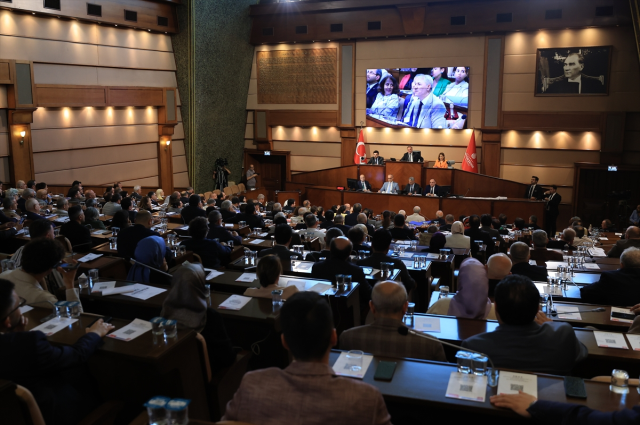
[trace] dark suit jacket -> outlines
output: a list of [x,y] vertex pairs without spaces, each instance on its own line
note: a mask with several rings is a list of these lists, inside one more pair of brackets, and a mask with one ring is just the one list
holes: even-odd
[[630,247],[635,247],[640,248],[640,239],[624,239],[616,242],[616,243],[609,252],[608,255],[609,258],[619,258],[624,250]]
[[585,286],[580,289],[582,302],[616,306],[631,306],[640,303],[640,268],[625,268],[623,269],[603,272],[600,277],[600,281]]
[[208,217],[211,212],[217,209],[215,206],[211,205],[212,206],[208,206],[205,210],[205,216]]
[[136,200],[138,200],[142,199],[142,195],[139,194],[135,192],[132,192],[130,196],[132,198]]
[[227,229],[221,226],[210,226],[210,229],[207,235],[207,239],[219,239],[220,242],[226,242],[232,239],[236,245],[240,245],[242,242],[242,237],[239,235],[234,237]]
[[22,214],[25,215],[27,220],[32,220],[32,221],[44,218],[44,216],[38,214],[30,211],[26,211]]
[[378,253],[374,252],[367,258],[357,261],[356,264],[360,266],[373,267],[371,268],[380,269],[380,262],[390,262],[394,264],[394,269],[400,269],[400,277],[402,282],[406,289],[407,293],[416,287],[416,282],[410,275],[404,262],[400,259],[391,257],[383,253]]
[[206,212],[202,209],[198,207],[193,207],[190,205],[188,205],[182,209],[181,214],[184,223],[188,225],[191,220],[197,217],[206,217]]
[[62,225],[60,232],[63,235],[70,241],[73,248],[79,252],[88,252],[92,247],[92,240],[90,230],[82,224],[72,220]]
[[[503,241],[503,239],[498,230],[491,227],[480,226],[480,229],[488,233],[489,233],[490,237],[493,238],[495,237],[497,241]],[[441,225],[440,230],[442,230],[442,226]],[[449,225],[449,229],[450,231],[450,227]]]
[[[540,200],[544,198],[544,194],[543,196],[544,191],[542,187],[538,184],[536,184],[533,193],[532,197],[534,197],[538,200]],[[526,190],[523,197],[526,199],[530,199],[531,187],[534,185],[529,185]]]
[[553,194],[553,199],[547,202],[546,210],[547,210],[549,215],[556,217],[559,215],[559,211],[558,207],[561,202],[561,197],[562,196],[557,193]]
[[320,228],[324,229],[328,229],[334,227],[335,225],[335,224],[332,220],[330,221],[325,219],[324,221],[320,223]]
[[587,349],[577,338],[571,324],[558,322],[548,322],[542,325],[533,322],[528,325],[520,326],[501,324],[492,332],[478,334],[463,341],[462,346],[487,354],[498,368],[516,369],[538,373],[547,373],[557,375],[566,375],[570,373],[576,363],[587,357],[588,353]]
[[[606,86],[599,81],[590,78],[586,78],[583,74],[581,77],[581,84],[569,82],[567,78],[565,78],[550,85],[545,93],[578,94],[578,90],[580,89],[580,94],[606,93]],[[580,84],[581,88],[578,88]]]
[[549,250],[546,248],[535,248],[531,250],[530,259],[535,260],[538,265],[541,266],[545,265],[546,262],[551,261],[556,261],[563,262],[563,254],[557,251]]
[[323,250],[321,251],[312,251],[307,254],[305,258],[305,261],[310,261],[317,262],[321,260],[319,259],[324,257],[324,258],[328,259],[331,255],[330,250]]
[[344,224],[348,226],[353,226],[357,224],[357,217],[359,213],[351,213],[346,215],[344,220]]
[[312,268],[311,278],[331,280],[330,281],[335,284],[336,282],[336,275],[341,274],[352,275],[352,282],[358,282],[360,285],[360,297],[361,305],[368,304],[371,296],[371,287],[366,280],[363,270],[358,266],[347,261],[343,261],[331,258],[328,258],[324,261],[316,262]]
[[[423,162],[423,158],[416,152],[412,152],[413,162]],[[409,153],[407,152],[406,151],[400,161],[409,161]]]
[[383,165],[384,163],[384,158],[380,156],[376,157],[378,158],[372,157],[370,158],[368,162],[368,164],[373,165]]
[[345,225],[341,224],[334,224],[334,225],[330,227],[334,227],[338,228],[342,231],[344,236],[346,236],[348,235],[348,231],[350,230],[352,226]]
[[406,227],[400,228],[395,227],[389,230],[391,234],[393,239],[402,240],[417,240],[417,239],[412,230],[405,226]]
[[[430,193],[431,193],[431,186],[429,185],[427,185],[422,192],[425,196]],[[434,189],[434,193],[436,196],[440,196],[440,186],[436,184],[433,189]],[[444,218],[443,221],[444,223]]]
[[577,250],[577,248],[573,246],[569,246],[566,242],[562,240],[558,241],[554,239],[550,239],[547,245],[548,250],[549,249],[558,249],[562,250],[566,249]]
[[289,250],[286,246],[282,245],[276,245],[268,249],[264,249],[259,252],[258,257],[261,258],[267,255],[277,255],[280,259],[283,270],[287,271],[291,271],[291,257],[295,257],[295,259],[299,260],[303,260],[302,255],[293,252]]
[[127,258],[133,258],[138,242],[143,239],[150,236],[159,236],[158,233],[140,224],[136,224],[121,230],[117,236],[117,250],[119,255]]
[[222,210],[220,211],[223,221],[227,223],[235,223],[238,221],[233,221],[236,217],[237,213],[235,211],[229,210]]
[[370,89],[367,85],[366,100],[366,108],[371,108],[377,96],[378,92],[379,83],[375,83]]
[[17,207],[23,215],[26,211],[25,205],[26,201],[24,198],[20,197],[19,197],[17,201]]
[[493,254],[494,250],[494,244],[489,233],[479,228],[475,229],[469,228],[464,231],[464,235],[470,237],[471,251],[472,255],[476,255],[478,252],[478,247],[475,243],[476,240],[482,240],[486,247],[486,257],[487,259]]
[[203,266],[207,268],[216,268],[229,263],[229,256],[231,252],[231,248],[227,246],[224,246],[217,242],[211,239],[206,239],[198,240],[191,238],[183,241],[180,245],[185,246],[187,250],[193,251],[193,252],[201,257]]
[[365,180],[364,184],[362,181],[358,180],[356,186],[357,189],[360,190],[365,190],[363,189],[371,190],[372,188],[369,182]]
[[413,185],[407,184],[404,189],[405,194],[410,194],[408,193],[415,194],[421,194],[421,188],[418,184],[414,184],[413,186],[413,190],[411,190],[411,186]]
[[522,262],[513,265],[511,270],[512,274],[522,275],[529,277],[533,281],[546,282],[548,274],[546,268],[542,266],[533,266],[526,262]]
[[[264,228],[264,222],[261,216],[258,216],[254,214],[250,215],[244,213],[240,213],[236,215],[236,221],[233,223],[237,223],[241,221],[245,221],[247,225],[251,229],[258,228],[256,227]],[[226,222],[229,223],[229,221]]]
[[609,425],[613,424],[620,425],[632,425],[640,422],[640,406],[634,406],[630,409],[624,409],[619,411],[609,412],[596,411],[585,406],[572,403],[565,403],[541,400],[539,400],[527,409],[537,423],[544,423],[549,425],[569,422],[579,425]]
[[96,392],[85,366],[89,358],[101,344],[101,339],[96,333],[88,333],[79,338],[76,343],[70,346],[61,346],[50,344],[43,332],[13,332],[0,335],[0,377],[24,386],[32,392],[47,424],[62,423],[76,423],[96,405]]
[[439,226],[439,231],[451,231],[451,224],[443,224]]

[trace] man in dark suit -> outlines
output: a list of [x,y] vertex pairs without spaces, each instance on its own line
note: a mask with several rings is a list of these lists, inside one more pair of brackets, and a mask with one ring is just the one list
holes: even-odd
[[[134,253],[139,241],[150,236],[160,236],[159,234],[151,229],[153,222],[153,218],[150,212],[145,210],[140,210],[136,217],[135,224],[121,230],[117,236],[117,249],[119,256],[129,259],[130,258],[134,258]],[[170,254],[170,250],[166,250]]]
[[352,250],[354,253],[359,252],[357,253],[365,252],[370,255],[371,250],[371,246],[365,243],[365,233],[361,226],[355,226],[350,229],[347,236],[352,243]]
[[227,265],[230,260],[231,247],[225,245],[221,245],[218,241],[213,240],[206,237],[208,232],[208,220],[204,217],[196,217],[189,222],[189,239],[185,239],[180,245],[185,246],[188,251],[192,251],[201,258],[203,266],[209,268],[216,268]]
[[624,250],[630,247],[640,248],[640,228],[635,226],[631,226],[627,228],[625,235],[625,239],[618,240],[608,254],[608,258],[619,258]]
[[296,204],[295,200],[292,198],[287,200],[287,206],[283,207],[283,212],[287,213],[291,213],[294,211]]
[[221,243],[225,243],[231,240],[237,245],[241,245],[242,241],[242,237],[238,235],[238,233],[234,231],[230,231],[225,228],[222,223],[222,217],[220,211],[213,211],[208,215],[208,220],[210,225],[209,230],[207,237],[209,239],[218,239]]
[[378,93],[379,82],[382,77],[382,69],[367,69],[367,79],[366,102],[366,108],[371,108],[374,103]]
[[264,249],[259,252],[258,257],[261,258],[267,255],[277,255],[280,259],[282,267],[284,271],[291,271],[291,259],[300,260],[304,259],[301,255],[288,250],[293,236],[293,231],[288,224],[280,224],[276,226],[275,233],[275,241],[276,245],[268,249]]
[[571,324],[551,321],[543,315],[538,315],[539,305],[539,291],[530,279],[524,276],[511,275],[504,278],[497,286],[495,292],[495,308],[500,325],[493,331],[476,335],[463,341],[461,346],[487,354],[496,367],[559,375],[568,375],[575,365],[587,357],[589,351],[577,338]]
[[84,226],[84,213],[81,206],[78,205],[68,208],[69,221],[61,226],[60,234],[64,235],[70,242],[74,251],[81,252],[88,252],[92,247],[92,239],[90,230]]
[[421,157],[419,153],[415,152],[413,152],[413,147],[411,146],[407,146],[407,151],[403,156],[400,161],[411,162],[423,162],[424,159]]
[[51,344],[43,332],[24,332],[28,320],[21,315],[20,307],[24,304],[14,289],[14,284],[4,279],[0,279],[0,345],[0,377],[27,388],[33,395],[47,424],[77,424],[99,404],[98,390],[91,379],[87,366],[88,359],[102,343],[102,338],[115,327],[111,324],[105,323],[100,319],[87,330],[73,345],[61,346]]
[[532,240],[534,249],[530,251],[530,259],[536,261],[537,265],[542,266],[546,266],[546,261],[556,261],[563,262],[563,254],[560,252],[547,249],[547,245],[549,240],[545,231],[541,230],[535,230],[532,235]]
[[606,85],[596,77],[587,76],[582,73],[584,66],[584,58],[582,54],[578,53],[571,53],[565,59],[563,68],[564,72],[564,78],[551,84],[545,93],[580,94],[602,94],[606,93]]
[[189,197],[189,204],[182,209],[181,214],[184,224],[190,224],[191,220],[197,217],[206,217],[206,213],[202,208],[202,203],[199,195],[195,194]]
[[320,225],[321,230],[322,229],[328,229],[334,227],[335,227],[334,218],[336,213],[332,210],[330,209],[326,211],[324,215],[325,219]]
[[256,209],[255,205],[252,201],[247,203],[245,207],[245,212],[237,214],[237,219],[236,223],[240,221],[245,221],[247,225],[251,229],[258,228],[264,228],[264,221],[261,216],[257,215],[255,209]]
[[475,215],[470,216],[469,221],[470,228],[464,231],[464,235],[470,237],[471,251],[472,256],[476,256],[479,251],[479,247],[476,241],[481,241],[486,247],[485,260],[493,254],[494,250],[494,243],[489,233],[481,229],[480,228],[481,221],[479,216],[474,214]]
[[535,200],[541,200],[544,198],[543,189],[538,183],[539,179],[537,176],[532,176],[530,185],[529,185],[524,194],[524,199]]
[[132,224],[133,222],[134,224],[137,213],[137,211],[133,209],[132,203],[132,199],[130,198],[123,198],[121,202],[121,206],[122,210],[127,211],[129,215],[129,219]]
[[366,191],[371,191],[371,186],[369,182],[365,180],[365,178],[364,174],[361,174],[359,179],[356,185],[356,187],[358,191],[363,191],[368,192]]
[[421,189],[420,185],[416,184],[415,181],[414,177],[409,177],[408,183],[405,187],[404,190],[405,194],[412,195],[418,195],[418,197],[421,193]]
[[528,228],[534,230],[534,231],[537,230],[541,229],[537,224],[538,219],[537,216],[533,215],[532,214],[529,218],[529,222],[525,225],[525,228]]
[[510,249],[510,253],[513,265],[512,264],[511,273],[514,274],[525,276],[534,281],[542,282],[546,282],[548,274],[546,267],[540,266],[533,266],[529,264],[530,254],[530,249],[528,245],[522,242],[515,242]]
[[409,273],[405,264],[401,259],[388,256],[388,252],[391,244],[392,238],[390,231],[383,229],[378,229],[373,235],[373,240],[372,245],[373,253],[369,257],[357,261],[356,264],[360,266],[371,267],[376,269],[380,269],[380,262],[389,262],[394,264],[394,269],[400,269],[400,278],[408,294],[416,287],[416,283]]
[[[498,230],[492,227],[492,218],[490,214],[483,214],[480,218],[481,225],[480,229],[488,233],[491,238],[496,238],[497,241],[502,242],[504,241]],[[439,231],[445,230],[441,226]],[[452,218],[453,220],[453,215]],[[450,231],[450,226],[449,229]]]
[[352,208],[352,212],[346,215],[344,219],[345,224],[349,226],[353,226],[357,224],[358,223],[357,218],[360,213],[362,210],[362,205],[359,203],[355,203]]
[[624,250],[620,258],[620,270],[602,272],[599,281],[580,289],[581,297],[581,302],[617,306],[631,306],[636,304],[640,304],[640,249],[635,247],[631,247]]
[[577,233],[579,230],[581,235],[584,235],[584,229],[581,225],[573,229],[569,228],[564,229],[561,235],[561,239],[559,240],[552,239],[548,240],[547,247],[548,249],[571,250],[577,250],[577,247],[574,245],[576,238]]
[[220,211],[222,218],[225,223],[237,223],[237,214],[232,207],[232,201],[226,200],[222,202]]
[[380,151],[376,150],[373,152],[373,156],[369,159],[368,164],[371,165],[383,165],[384,163],[384,158],[380,156],[379,157],[379,152]]
[[344,218],[345,217],[340,214],[336,214],[334,218],[334,224],[332,227],[338,228],[346,235],[352,226],[345,225],[344,222]]
[[423,192],[424,196],[431,197],[439,197],[440,195],[440,186],[437,185],[435,179],[431,178],[433,179],[430,179],[429,186],[427,186]]
[[374,226],[368,223],[368,220],[366,214],[362,213],[360,213],[357,220],[357,224],[363,224],[367,229],[367,235],[372,236],[375,231],[375,230]]
[[559,213],[559,205],[561,202],[561,196],[557,192],[557,186],[553,185],[551,189],[547,192],[548,196],[545,200],[547,201],[545,222],[547,227],[547,234],[554,238],[556,232],[556,223]]
[[38,201],[34,198],[29,198],[31,199],[26,200],[24,209],[22,214],[27,217],[25,219],[33,221],[44,218],[40,213],[41,207]]
[[405,224],[405,218],[402,214],[397,214],[394,219],[394,227],[389,230],[393,239],[400,240],[417,240],[413,230],[409,229]]
[[320,258],[330,258],[331,254],[330,249],[327,248],[331,246],[331,241],[335,238],[340,236],[344,236],[341,230],[336,228],[331,228],[326,231],[325,240],[325,249],[318,251],[313,251],[309,252],[305,258],[306,261],[311,261],[316,262],[320,261]]

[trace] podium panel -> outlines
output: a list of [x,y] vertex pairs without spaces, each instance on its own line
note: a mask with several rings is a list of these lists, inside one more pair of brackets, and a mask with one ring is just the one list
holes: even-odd
[[372,190],[376,191],[380,189],[386,180],[385,169],[385,165],[359,165],[359,174],[365,174],[365,180],[369,182],[372,186]]
[[406,211],[408,215],[412,214],[414,206],[418,206],[422,209],[421,213],[425,218],[430,219],[435,218],[435,213],[439,208],[440,198],[433,198],[417,196],[397,195],[374,193],[352,192],[344,192],[343,197],[344,203],[348,203],[353,206],[356,203],[361,203],[363,207],[373,210],[375,214],[381,214],[384,210],[388,210],[397,212],[402,209]]
[[[423,188],[425,187],[421,182],[421,178],[423,163],[394,162],[386,162],[386,174],[390,174],[394,176],[394,181],[397,182],[401,190],[408,184],[409,177],[414,177],[417,183]],[[386,182],[386,175],[384,180]]]
[[488,200],[468,199],[464,198],[460,199],[444,198],[441,201],[442,211],[446,214],[453,214],[455,220],[458,220],[459,216],[463,215],[466,217],[474,214],[481,215],[486,213],[491,215],[492,211],[492,201]]

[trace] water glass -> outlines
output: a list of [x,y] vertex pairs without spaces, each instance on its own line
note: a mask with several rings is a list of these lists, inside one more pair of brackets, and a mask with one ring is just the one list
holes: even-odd
[[611,385],[615,387],[620,387],[624,388],[628,387],[629,375],[626,370],[613,369],[611,376]]
[[338,274],[336,275],[335,276],[335,282],[336,282],[335,286],[339,288],[343,284],[344,276],[343,274]]
[[415,303],[409,302],[405,316],[405,323],[409,326],[413,326],[414,321]]
[[167,241],[169,246],[174,246],[176,242],[176,234],[175,234],[172,233],[167,235]]
[[417,249],[417,245],[418,241],[415,240],[411,240],[410,242],[410,246],[412,251],[416,251]]
[[279,289],[271,291],[272,299],[272,304],[274,307],[278,307],[282,306],[283,302],[282,298],[283,290]]
[[416,255],[414,255],[413,260],[413,268],[417,270],[418,269],[420,269],[420,256]]
[[68,313],[71,318],[79,318],[81,314],[80,304],[81,303],[77,301],[67,302],[67,307]]
[[174,320],[165,320],[164,323],[164,335],[165,339],[174,338],[178,337],[177,336],[177,322]]
[[363,355],[364,355],[363,351],[355,350],[351,350],[346,354],[347,362],[347,368],[354,372],[360,372],[362,369],[363,359]]
[[89,284],[92,288],[98,280],[99,276],[99,270],[97,269],[90,269],[88,272]]
[[256,251],[251,251],[250,260],[250,262],[252,266],[256,266],[257,264],[258,252]]
[[238,224],[239,228],[245,227],[246,226],[246,222],[244,221],[239,221]]
[[190,402],[190,400],[182,399],[173,399],[166,404],[167,419],[167,424],[176,425],[186,425],[189,423],[188,414],[188,405]]
[[399,244],[398,246],[397,244],[393,246],[393,254],[397,256],[398,254],[399,256]]
[[439,258],[441,260],[446,260],[447,257],[449,252],[449,249],[440,249],[440,253]]
[[498,386],[499,374],[499,370],[495,368],[488,368],[487,371],[488,385],[493,388],[494,388]]
[[449,294],[449,286],[440,286],[439,289],[440,292],[439,299],[443,298],[447,298]]
[[178,254],[178,247],[176,246],[172,246],[170,247],[171,255],[174,258],[176,258]]
[[152,325],[152,334],[154,338],[154,342],[155,342],[157,336],[163,335],[164,331],[164,325],[165,319],[161,317],[155,317],[150,320],[150,322]]
[[166,425],[167,413],[165,408],[170,399],[167,397],[156,396],[149,400],[144,406],[146,407],[150,425]]
[[229,246],[233,251],[234,245],[234,241],[232,240],[228,240],[227,242],[227,246]]
[[472,366],[474,375],[483,376],[486,372],[488,368],[488,357],[478,353],[472,353]]
[[299,254],[302,255],[304,251],[304,245],[294,245],[293,248],[294,252]]
[[352,275],[343,275],[343,282],[342,282],[345,288],[350,287],[352,282]]
[[464,351],[458,351],[455,356],[457,360],[458,372],[467,374],[471,373],[472,369],[472,353]]
[[59,301],[54,304],[54,307],[57,318],[64,318],[68,317],[67,302],[68,301]]
[[543,311],[547,313],[549,313],[546,311],[547,307],[548,299],[549,295],[545,293],[541,293],[539,299],[539,311]]
[[271,236],[271,245],[272,247],[275,246],[275,236]]
[[16,268],[15,263],[13,260],[9,259],[5,259],[0,262],[0,263],[2,267],[2,272],[13,270]]
[[253,228],[253,232],[255,236],[257,236],[261,233],[262,229],[258,227],[259,228]]
[[116,250],[117,248],[117,237],[113,237],[113,236],[109,238],[109,245],[111,250]]
[[482,251],[483,245],[483,241],[481,240],[478,240],[474,241],[474,242],[478,248],[478,251]]
[[291,266],[291,270],[294,270],[297,265],[297,261],[298,257],[297,255],[292,255],[290,256]]
[[204,293],[205,297],[207,300],[207,304],[210,305],[211,285],[209,284],[205,284],[204,287]]
[[30,233],[29,228],[30,227],[26,226],[24,227],[23,228],[23,235],[24,237],[28,238],[30,237]]
[[405,251],[405,246],[403,245],[402,244],[399,248],[399,255],[402,256],[404,255]]
[[251,250],[247,248],[245,248],[244,251],[244,265],[247,266],[251,264]]
[[82,289],[87,288],[89,287],[89,283],[88,278],[84,273],[78,277],[79,288]]
[[420,268],[422,269],[426,269],[427,265],[427,257],[425,256],[420,256]]
[[120,228],[118,227],[112,227],[111,230],[112,232],[112,236],[117,236],[120,230]]

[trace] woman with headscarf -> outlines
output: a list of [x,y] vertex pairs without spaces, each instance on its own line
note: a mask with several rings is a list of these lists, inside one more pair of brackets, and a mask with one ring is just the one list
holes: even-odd
[[298,291],[298,287],[294,286],[282,287],[278,286],[280,276],[282,272],[282,266],[279,257],[275,255],[268,255],[262,257],[258,263],[256,274],[259,280],[260,288],[248,288],[244,294],[246,296],[264,298],[272,298],[272,290],[283,290],[282,299],[285,300],[290,297]]
[[450,248],[463,248],[470,249],[470,238],[464,235],[464,226],[461,221],[457,221],[452,224],[451,229],[451,234],[446,236],[446,242],[445,247]]
[[[138,262],[159,270],[166,272],[168,268],[165,258],[166,245],[163,239],[159,236],[150,236],[141,240],[138,244],[134,253],[134,259]],[[142,265],[136,263],[131,267],[126,280],[142,283],[149,283],[171,285],[171,277]]]
[[185,263],[173,275],[171,288],[164,302],[161,314],[162,318],[176,320],[180,327],[191,329],[201,334],[205,338],[212,374],[234,363],[235,356],[231,342],[226,330],[221,316],[216,310],[208,306],[205,285],[205,275],[202,265]]
[[487,319],[494,320],[496,319],[494,306],[488,297],[489,285],[489,281],[485,266],[476,259],[472,258],[467,258],[461,264],[458,277],[458,291],[454,296],[440,299],[429,308],[427,314],[433,314],[453,316],[460,318],[481,319]]
[[446,236],[440,232],[435,232],[431,237],[429,244],[429,248],[423,250],[422,252],[437,253],[439,254],[441,249],[445,248],[446,240]]

